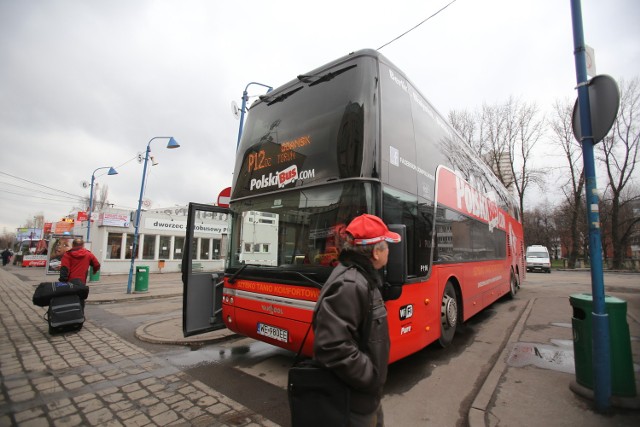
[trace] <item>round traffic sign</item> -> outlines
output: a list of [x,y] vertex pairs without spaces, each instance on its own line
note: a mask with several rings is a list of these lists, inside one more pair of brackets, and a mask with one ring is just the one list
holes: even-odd
[[227,187],[220,192],[217,199],[217,205],[224,208],[228,208],[229,206],[230,199],[231,193],[231,187]]
[[[598,75],[591,79],[588,84],[589,103],[592,129],[592,136],[595,144],[600,142],[610,130],[614,122],[618,112],[619,107],[620,95],[617,83],[613,78],[607,75]],[[577,99],[573,111],[573,118],[572,123],[574,136],[578,142],[582,142],[582,133],[579,109],[579,103]]]

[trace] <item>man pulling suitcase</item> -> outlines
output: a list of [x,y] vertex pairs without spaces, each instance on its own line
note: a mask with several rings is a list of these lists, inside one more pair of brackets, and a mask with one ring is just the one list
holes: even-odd
[[64,282],[55,285],[67,285],[72,290],[75,286],[78,290],[83,288],[87,291],[85,294],[79,293],[73,295],[55,296],[50,300],[48,312],[49,333],[77,330],[81,328],[85,319],[84,313],[85,299],[88,294],[86,283],[89,266],[91,266],[96,273],[100,268],[100,264],[95,256],[88,250],[84,248],[84,242],[82,238],[73,239],[72,248],[65,253],[62,258],[59,281]]
[[72,244],[72,248],[64,254],[61,261],[60,278],[60,282],[70,282],[76,284],[86,284],[89,266],[93,267],[93,273],[98,272],[100,268],[100,264],[96,257],[88,250],[84,246],[84,242],[82,238],[75,238]]

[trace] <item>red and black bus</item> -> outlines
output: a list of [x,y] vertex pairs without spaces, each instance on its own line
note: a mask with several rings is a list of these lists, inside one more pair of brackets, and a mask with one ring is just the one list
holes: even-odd
[[[191,203],[185,256],[188,260],[199,239],[196,224],[210,212],[228,216],[229,230],[222,243],[227,257],[224,272],[217,278],[206,272],[196,272],[185,262],[184,333],[189,335],[225,327],[243,335],[297,352],[309,325],[319,291],[335,265],[344,227],[356,216],[367,212],[380,216],[392,230],[402,235],[402,244],[390,245],[389,263],[384,272],[391,345],[390,363],[438,341],[444,347],[452,340],[458,325],[505,295],[514,296],[525,273],[522,227],[516,201],[485,164],[477,158],[444,119],[398,68],[376,51],[363,49],[299,76],[262,97],[252,104],[237,152],[229,209]],[[306,341],[303,353],[312,354],[312,337]]]

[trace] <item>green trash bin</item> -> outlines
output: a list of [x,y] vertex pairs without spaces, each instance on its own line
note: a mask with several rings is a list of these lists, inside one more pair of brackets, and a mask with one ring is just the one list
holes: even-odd
[[149,272],[149,266],[136,266],[135,288],[134,291],[140,293],[148,292]]
[[100,272],[98,269],[98,271],[94,273],[93,268],[91,265],[89,268],[89,281],[92,282],[98,282],[100,279]]
[[[609,328],[612,395],[622,397],[636,397],[636,390],[629,327],[626,320],[627,302],[618,298],[605,295],[605,310],[609,318]],[[573,333],[575,372],[577,383],[592,390],[594,386],[592,355],[592,339],[593,335],[592,322],[593,302],[592,295],[585,293],[570,295],[570,303],[573,309],[572,323]]]

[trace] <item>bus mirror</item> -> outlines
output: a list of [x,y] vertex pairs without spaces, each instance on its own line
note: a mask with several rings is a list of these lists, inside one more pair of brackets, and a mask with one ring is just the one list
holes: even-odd
[[399,286],[405,283],[407,279],[407,254],[406,225],[402,224],[389,224],[389,230],[399,234],[401,237],[401,243],[389,244],[389,253],[388,262],[386,268],[386,281],[391,285]]

